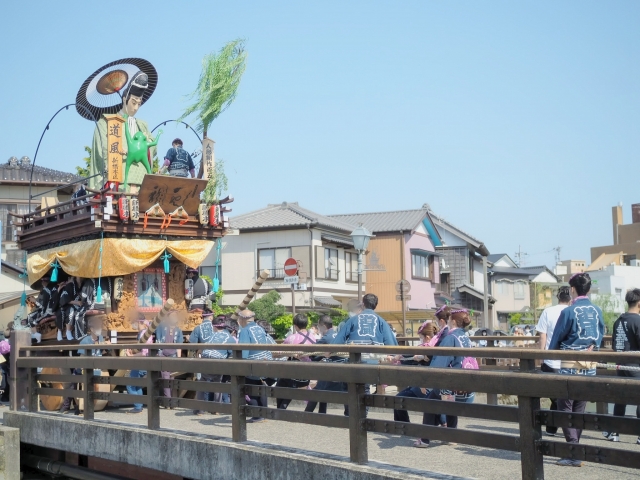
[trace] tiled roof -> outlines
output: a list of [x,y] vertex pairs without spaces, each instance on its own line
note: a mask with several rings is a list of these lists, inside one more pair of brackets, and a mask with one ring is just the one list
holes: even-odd
[[433,211],[429,210],[429,213],[434,222],[439,226],[443,228],[451,230],[455,230],[457,233],[462,234],[469,243],[477,244],[473,246],[478,246],[484,243],[470,235],[454,225],[450,222],[434,213]]
[[325,216],[300,207],[297,203],[290,203],[284,202],[281,204],[273,205],[269,205],[265,208],[234,217],[230,219],[230,226],[240,230],[265,229],[270,229],[280,227],[302,227],[308,224],[314,224],[345,232],[350,233],[355,229],[354,225],[343,221]]
[[506,274],[526,276],[530,276],[535,272],[522,268],[516,268],[506,267],[494,266],[489,268],[490,272]]
[[[0,293],[0,305],[3,305],[11,301],[18,299],[22,296],[22,290],[17,292],[8,292]],[[28,296],[38,293],[38,292],[34,290],[28,289],[26,292]]]
[[366,228],[373,233],[386,232],[412,231],[422,222],[427,214],[427,209],[415,209],[413,210],[407,210],[353,214],[348,214],[330,215],[331,218],[355,225],[361,224]]
[[[33,182],[40,183],[44,183],[64,184],[78,180],[82,177],[75,174],[52,169],[36,165],[33,168]],[[32,167],[31,163],[27,163],[19,160],[16,165],[10,165],[9,162],[0,164],[0,183],[23,182],[29,182]]]

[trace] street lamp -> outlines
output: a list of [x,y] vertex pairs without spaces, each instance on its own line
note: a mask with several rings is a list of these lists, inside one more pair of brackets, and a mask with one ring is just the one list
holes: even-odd
[[361,225],[350,234],[358,254],[358,300],[362,302],[362,284],[363,264],[362,257],[363,259],[363,254],[366,250],[370,239],[373,235],[363,226]]

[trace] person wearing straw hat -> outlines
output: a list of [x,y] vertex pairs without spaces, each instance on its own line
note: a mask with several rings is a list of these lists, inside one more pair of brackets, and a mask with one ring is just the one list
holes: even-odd
[[[238,344],[275,344],[275,342],[266,332],[262,327],[256,324],[255,319],[255,313],[247,309],[238,312],[238,323],[240,328],[238,335]],[[243,359],[255,361],[260,360],[272,360],[272,351],[243,350],[242,355]],[[268,407],[268,401],[266,396],[253,396],[249,395],[249,404],[253,406]],[[259,377],[248,376],[246,379],[246,385],[252,385],[263,386],[263,380]],[[253,417],[247,422],[252,423],[261,423],[266,420],[261,417]]]
[[[212,322],[213,314],[212,310],[205,310],[202,315],[203,319],[201,324],[195,327],[189,338],[190,343],[217,344],[235,343],[233,337],[226,330],[225,316],[219,316],[216,320]],[[201,351],[201,358],[215,359],[218,360],[229,358],[232,352],[228,350],[221,350],[205,349]],[[214,393],[212,395],[208,392],[199,391],[197,394],[197,400],[220,402],[222,401],[222,393]],[[222,374],[215,374],[203,373],[201,376],[202,381],[220,383],[222,380]],[[203,415],[205,412],[201,410],[194,410],[194,415]]]

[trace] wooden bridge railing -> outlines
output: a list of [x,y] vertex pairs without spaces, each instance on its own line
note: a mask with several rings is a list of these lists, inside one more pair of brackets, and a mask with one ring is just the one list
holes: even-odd
[[[567,398],[609,403],[636,404],[640,396],[640,382],[632,379],[545,374],[535,373],[535,361],[541,358],[621,363],[640,362],[640,353],[542,351],[530,349],[482,348],[450,348],[290,345],[218,345],[220,349],[233,350],[233,358],[222,360],[156,357],[156,349],[202,350],[203,345],[146,344],[150,357],[36,356],[47,351],[68,351],[83,348],[90,352],[90,346],[48,346],[19,348],[12,362],[12,379],[15,383],[12,395],[12,410],[39,411],[39,395],[54,395],[84,399],[84,419],[94,419],[93,400],[100,399],[123,403],[142,403],[148,407],[147,427],[151,429],[160,429],[159,406],[170,406],[231,414],[232,420],[232,440],[239,443],[247,440],[246,415],[277,420],[349,429],[351,461],[362,464],[368,462],[367,433],[374,432],[410,436],[520,452],[523,479],[544,479],[543,456],[570,458],[640,469],[640,452],[547,440],[541,436],[541,425],[567,426],[640,435],[640,419],[599,414],[579,414],[545,410],[540,407],[540,398]],[[362,354],[386,354],[463,355],[492,358],[501,357],[520,359],[520,371],[505,372],[363,364]],[[368,406],[484,419],[519,424],[519,435],[499,434],[367,418]],[[462,391],[516,395],[518,406],[483,405],[365,394],[365,384],[411,385]],[[245,395],[261,395],[268,397],[345,404],[349,406],[349,416],[312,413],[246,405]],[[349,363],[254,361],[242,360],[242,350],[268,350],[278,352],[342,352],[348,356]],[[248,378],[305,378],[347,383],[347,392],[339,392],[247,385]],[[161,389],[168,386],[194,391],[231,393],[231,404],[161,396]],[[230,375],[231,383],[212,383],[187,380],[161,380],[160,371],[194,372]],[[146,395],[133,397],[122,393],[94,391],[95,384],[146,386]],[[147,378],[99,377],[94,375],[94,369],[147,370]],[[39,367],[82,369],[82,375],[42,375],[37,372]],[[83,384],[84,390],[46,388],[42,383]],[[139,344],[125,345],[101,345],[94,347],[104,350],[139,348]]]

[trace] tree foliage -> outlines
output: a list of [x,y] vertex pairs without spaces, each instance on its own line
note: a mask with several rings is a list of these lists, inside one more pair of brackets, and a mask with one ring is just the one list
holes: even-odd
[[88,156],[83,158],[83,160],[84,166],[76,166],[77,175],[78,175],[85,178],[89,176],[89,170],[91,159],[91,154],[92,152],[90,147],[85,145],[84,149],[86,153],[87,151]]
[[198,120],[195,128],[206,136],[213,121],[235,100],[239,84],[246,67],[246,53],[243,39],[237,39],[227,43],[218,53],[210,53],[203,58],[203,69],[196,90],[189,96],[194,102],[185,111],[180,120],[184,120],[184,118],[196,113]]
[[620,302],[617,296],[609,294],[598,294],[590,296],[592,303],[601,309],[603,313],[603,319],[607,333],[611,333],[613,329],[613,324],[619,315],[616,311],[619,307]]
[[208,181],[203,193],[202,199],[204,200],[207,205],[212,205],[219,199],[221,199],[228,188],[228,180],[224,168],[224,161],[220,159],[215,163],[215,167],[209,172]]
[[253,301],[248,305],[248,309],[255,313],[255,318],[259,320],[265,320],[270,323],[275,319],[285,314],[286,310],[284,306],[278,303],[282,296],[276,290],[272,290],[263,296]]

